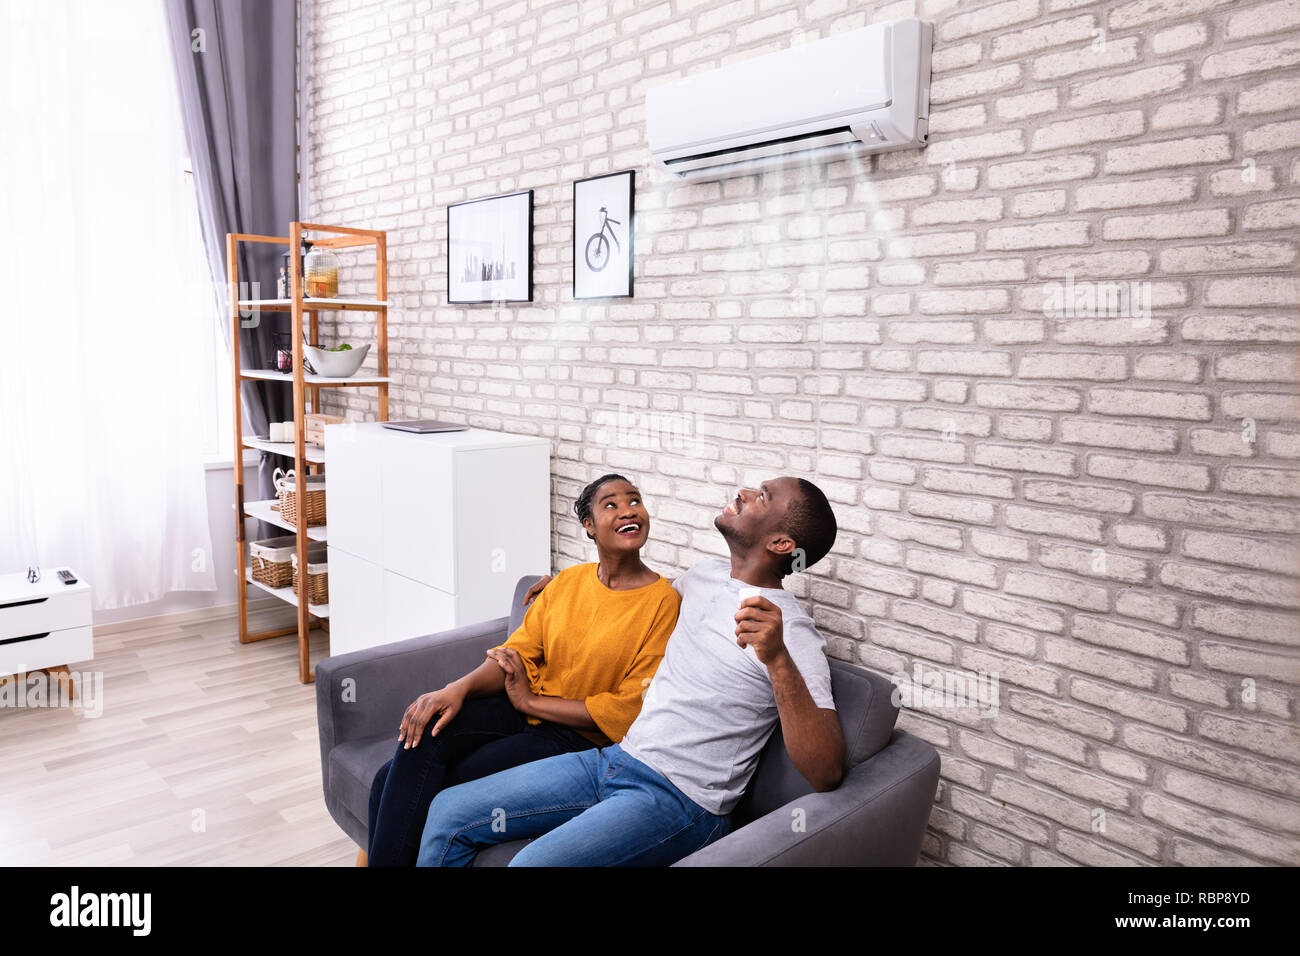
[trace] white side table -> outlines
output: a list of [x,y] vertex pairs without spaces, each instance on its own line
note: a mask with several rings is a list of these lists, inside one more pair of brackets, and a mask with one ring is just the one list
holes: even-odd
[[58,577],[59,568],[42,568],[40,580],[34,583],[29,582],[25,573],[0,575],[0,677],[34,671],[60,672],[68,674],[68,663],[92,659],[93,653],[91,586],[80,577],[75,584],[65,585]]

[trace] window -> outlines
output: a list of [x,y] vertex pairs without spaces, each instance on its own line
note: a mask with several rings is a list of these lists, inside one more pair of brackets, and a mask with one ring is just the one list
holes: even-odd
[[6,142],[0,154],[0,347],[6,351],[0,388],[0,571],[20,570],[31,563],[73,566],[90,584],[97,609],[145,603],[177,590],[214,590],[215,584],[203,465],[206,448],[217,449],[219,389],[215,352],[219,299],[209,273],[192,186],[184,173],[184,136],[163,6],[155,0],[124,0],[110,4],[46,0],[0,5],[0,125]]
[[[216,315],[208,315],[202,308],[195,310],[195,320],[208,327],[210,357],[211,361],[200,365],[199,370],[202,380],[200,406],[195,412],[202,431],[204,460],[211,464],[231,461],[234,445],[234,436],[232,427],[233,405],[230,344]],[[197,211],[197,199],[190,160],[186,157],[183,161],[187,194]]]

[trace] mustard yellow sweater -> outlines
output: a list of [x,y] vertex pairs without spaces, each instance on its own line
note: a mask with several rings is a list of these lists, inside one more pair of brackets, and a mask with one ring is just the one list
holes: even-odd
[[620,741],[640,711],[642,696],[661,660],[678,615],[681,598],[665,578],[634,590],[611,590],[599,581],[595,562],[561,570],[528,608],[522,624],[503,646],[515,649],[523,660],[534,694],[582,701],[601,732],[578,731],[601,747]]

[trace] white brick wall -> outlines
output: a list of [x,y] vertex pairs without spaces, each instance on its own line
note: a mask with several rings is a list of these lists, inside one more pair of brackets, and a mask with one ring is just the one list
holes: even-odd
[[[1300,748],[1294,687],[1300,682],[1300,373],[1296,227],[1300,218],[1300,3],[1212,0],[934,0],[852,3],[847,0],[642,0],[400,2],[313,0],[309,5],[311,218],[389,229],[395,416],[433,416],[552,438],[556,567],[593,557],[569,509],[581,484],[607,469],[629,472],[647,494],[655,521],[648,561],[671,576],[722,547],[710,520],[733,486],[788,472],[813,477],[833,499],[843,527],[832,557],[790,586],[806,601],[835,655],[885,671],[986,671],[1000,676],[999,711],[906,709],[899,724],[941,749],[945,766],[923,860],[960,865],[1300,863]],[[676,77],[867,24],[911,14],[935,22],[932,142],[927,149],[688,186],[649,164],[643,126],[645,89]],[[523,188],[535,189],[535,302],[503,309],[445,305],[445,222],[448,203]],[[628,167],[638,171],[636,298],[576,303],[571,300],[572,180]],[[1090,297],[1094,311],[1059,308],[1065,288]],[[364,342],[366,325],[348,323],[325,333]],[[370,398],[331,395],[361,413]]]

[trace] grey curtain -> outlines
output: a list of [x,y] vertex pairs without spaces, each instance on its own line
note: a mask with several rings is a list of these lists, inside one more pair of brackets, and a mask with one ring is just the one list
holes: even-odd
[[[219,290],[226,336],[230,337],[227,290],[226,237],[227,232],[288,236],[288,223],[298,218],[296,84],[297,21],[295,0],[164,0],[206,249],[214,286]],[[245,382],[241,393],[249,423],[257,434],[267,434],[269,422],[292,418],[291,386],[273,382]],[[240,324],[241,366],[248,368],[274,368],[275,332],[290,329],[286,314],[262,313]],[[239,247],[240,280],[260,282],[260,298],[274,298],[281,256],[287,247],[242,242]],[[272,472],[284,460],[264,452],[258,472],[259,497],[273,498]]]

